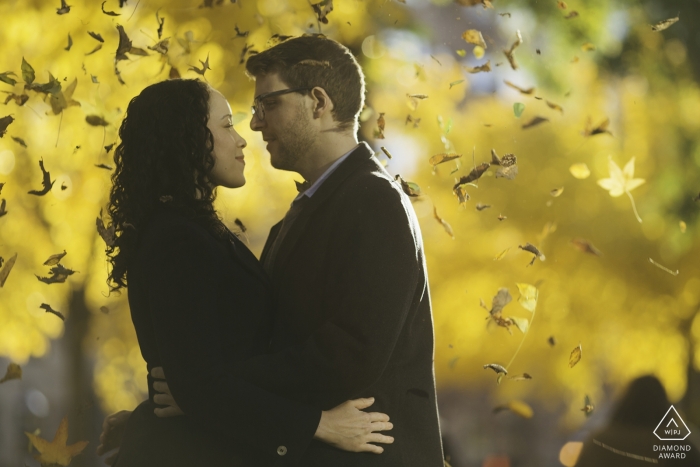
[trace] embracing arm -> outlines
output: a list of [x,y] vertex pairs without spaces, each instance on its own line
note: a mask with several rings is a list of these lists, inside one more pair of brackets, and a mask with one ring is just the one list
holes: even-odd
[[373,189],[358,193],[337,209],[345,213],[335,228],[335,234],[328,248],[332,257],[318,287],[324,294],[322,315],[330,317],[303,343],[275,353],[256,357],[240,368],[240,374],[255,384],[273,391],[293,395],[301,400],[325,400],[330,393],[342,400],[358,396],[381,376],[392,354],[413,302],[421,292],[418,286],[421,261],[418,236],[411,223],[410,205],[403,202],[399,193],[384,181]]

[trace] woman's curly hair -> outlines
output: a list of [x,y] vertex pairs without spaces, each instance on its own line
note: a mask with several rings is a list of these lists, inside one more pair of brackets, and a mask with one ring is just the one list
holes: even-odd
[[214,187],[209,184],[206,177],[214,166],[213,147],[213,136],[207,125],[209,114],[209,86],[198,80],[174,79],[151,85],[130,101],[125,117],[119,130],[120,143],[115,151],[114,158],[116,168],[113,174],[108,209],[115,232],[115,242],[105,250],[112,267],[107,280],[112,292],[127,286],[127,264],[134,253],[143,227],[162,203],[167,203],[187,217],[202,225],[216,237],[223,238],[230,233],[214,210],[213,203],[216,197]]

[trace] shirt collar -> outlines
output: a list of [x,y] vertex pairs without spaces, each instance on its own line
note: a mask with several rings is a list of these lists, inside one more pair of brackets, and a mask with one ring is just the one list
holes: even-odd
[[304,191],[298,194],[298,196],[293,200],[296,201],[304,196],[311,198],[313,195],[320,187],[330,176],[345,159],[354,151],[359,147],[360,143],[354,147],[334,162],[313,184],[308,188]]

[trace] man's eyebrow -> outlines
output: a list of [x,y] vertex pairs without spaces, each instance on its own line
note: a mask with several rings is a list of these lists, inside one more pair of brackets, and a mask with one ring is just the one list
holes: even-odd
[[231,114],[227,114],[225,115],[220,119],[223,120],[224,118],[231,117],[233,116]]

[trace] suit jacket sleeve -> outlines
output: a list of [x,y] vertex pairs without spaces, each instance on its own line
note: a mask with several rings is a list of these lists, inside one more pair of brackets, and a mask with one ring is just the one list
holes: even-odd
[[[162,224],[142,249],[145,271],[148,275],[148,299],[158,348],[171,392],[181,408],[190,417],[222,433],[230,433],[244,443],[258,447],[268,460],[293,464],[303,453],[313,437],[321,415],[319,410],[293,402],[261,389],[233,374],[231,362],[224,360],[216,309],[222,306],[217,296],[221,282],[224,260],[213,239],[199,226],[185,222],[178,222],[172,225]],[[277,452],[278,446],[285,446],[287,451],[283,458]]]
[[[347,196],[337,208],[343,214],[337,223],[325,269],[317,288],[324,296],[321,314],[329,317],[304,343],[246,361],[240,368],[240,374],[252,382],[280,394],[289,394],[296,399],[309,402],[328,401],[327,394],[333,394],[332,405],[363,395],[362,391],[378,379],[385,369],[414,300],[420,297],[419,274],[423,259],[417,232],[411,222],[410,203],[388,180],[376,178],[374,184]],[[327,402],[323,409],[331,408]]]

